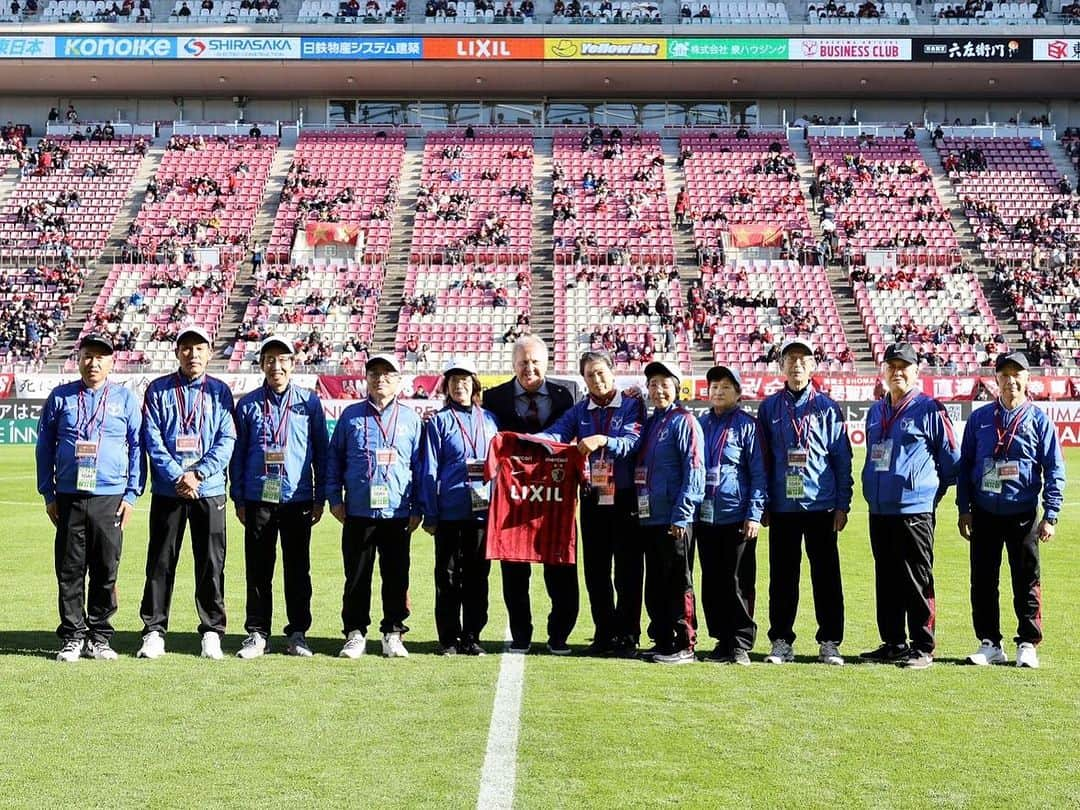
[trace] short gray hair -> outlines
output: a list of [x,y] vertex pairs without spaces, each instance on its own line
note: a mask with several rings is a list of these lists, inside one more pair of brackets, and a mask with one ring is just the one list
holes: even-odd
[[530,347],[536,347],[541,348],[546,358],[549,354],[548,347],[543,339],[535,335],[523,335],[515,340],[513,347],[513,356],[515,357],[520,352],[524,352]]

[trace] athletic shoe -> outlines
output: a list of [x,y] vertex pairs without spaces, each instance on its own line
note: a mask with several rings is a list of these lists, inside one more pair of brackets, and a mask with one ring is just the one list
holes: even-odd
[[718,644],[703,660],[707,662],[721,664],[730,664],[734,661],[733,656],[728,650],[725,645]]
[[458,651],[463,655],[476,656],[478,657],[486,655],[486,651],[477,641],[465,641],[460,644]]
[[844,660],[839,652],[837,642],[825,641],[820,644],[818,661],[830,665],[840,666],[844,664]]
[[297,631],[289,635],[286,648],[286,655],[301,657],[313,657],[313,652],[303,632]]
[[117,659],[118,655],[111,647],[107,640],[97,641],[88,640],[85,645],[83,652],[84,657],[91,659],[112,661]]
[[595,639],[584,651],[585,656],[604,657],[612,655],[616,649],[616,643],[610,639]]
[[155,659],[164,655],[166,651],[165,646],[165,639],[162,633],[158,631],[150,631],[144,635],[142,645],[136,654],[136,658]]
[[395,632],[383,634],[382,643],[382,652],[383,656],[392,658],[397,657],[405,658],[410,655],[402,642],[401,633]]
[[1022,642],[1018,645],[1017,652],[1016,666],[1024,668],[1039,668],[1039,661],[1035,645],[1029,642]]
[[236,654],[238,658],[245,659],[253,659],[261,656],[268,651],[268,643],[266,637],[257,632],[251,632],[244,640],[240,649]]
[[743,666],[751,666],[751,661],[748,650],[738,648],[734,650],[732,657],[732,664]]
[[692,649],[686,648],[671,653],[654,655],[652,658],[652,662],[657,664],[672,665],[690,664],[696,662],[696,658]]
[[652,647],[638,652],[637,657],[642,660],[651,662],[657,655],[669,655],[673,652],[670,648],[659,645],[653,645]]
[[999,643],[995,643],[988,639],[983,639],[980,644],[979,648],[973,653],[966,657],[966,663],[978,666],[984,666],[994,664],[1003,664],[1008,662],[1007,656],[1004,652]]
[[456,645],[452,644],[445,645],[439,644],[436,649],[436,654],[442,656],[453,656],[457,655],[459,651]]
[[547,649],[549,653],[558,656],[570,656],[572,651],[565,641],[556,641],[552,640],[547,643]]
[[770,664],[782,664],[794,661],[793,649],[790,643],[782,639],[773,640],[771,651],[769,655],[765,657],[764,662]]
[[82,655],[84,647],[84,640],[80,639],[66,639],[56,656],[56,662],[69,663],[77,662]]
[[524,655],[529,653],[531,649],[531,642],[522,642],[514,640],[510,644],[508,651],[511,653]]
[[354,659],[361,657],[366,652],[366,641],[362,632],[358,630],[353,630],[348,635],[345,643],[339,654],[339,657]]
[[905,660],[911,653],[911,649],[907,643],[894,644],[884,643],[874,650],[860,653],[860,659],[871,662],[880,663],[894,663]]
[[214,631],[208,631],[202,634],[201,647],[201,657],[213,660],[221,660],[224,658],[221,646],[221,635]]
[[931,653],[915,649],[912,649],[908,657],[899,662],[900,666],[906,669],[912,669],[917,670],[926,669],[932,666],[933,662],[933,657]]

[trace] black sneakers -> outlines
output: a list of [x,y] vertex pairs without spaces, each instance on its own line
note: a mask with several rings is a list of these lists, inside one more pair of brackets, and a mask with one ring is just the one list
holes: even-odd
[[911,649],[907,643],[894,644],[884,643],[874,650],[860,653],[860,659],[871,662],[880,663],[896,663],[906,659],[911,655]]

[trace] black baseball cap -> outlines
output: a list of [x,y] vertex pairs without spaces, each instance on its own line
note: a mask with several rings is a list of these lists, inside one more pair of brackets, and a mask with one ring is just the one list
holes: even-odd
[[706,375],[706,381],[709,383],[718,382],[725,379],[729,379],[740,393],[742,388],[740,374],[735,370],[725,366],[717,365],[709,369]]
[[887,363],[893,360],[900,360],[910,365],[918,363],[918,356],[913,346],[909,343],[894,343],[885,350],[883,361]]
[[79,348],[89,347],[93,346],[104,350],[106,354],[114,354],[114,346],[110,337],[101,333],[92,333],[84,336],[79,343]]
[[1001,372],[1007,364],[1013,364],[1017,366],[1022,370],[1028,370],[1030,365],[1025,353],[1021,351],[1014,351],[1012,352],[1004,352],[998,355],[995,364],[995,372]]

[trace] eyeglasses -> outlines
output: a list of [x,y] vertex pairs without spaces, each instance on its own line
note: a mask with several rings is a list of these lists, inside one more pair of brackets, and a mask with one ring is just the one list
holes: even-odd
[[401,375],[397,372],[389,370],[385,371],[375,370],[370,370],[366,372],[369,378],[376,379],[384,378],[389,379],[394,379]]

